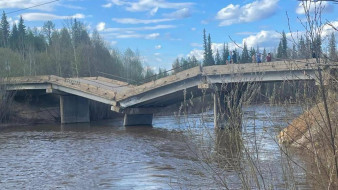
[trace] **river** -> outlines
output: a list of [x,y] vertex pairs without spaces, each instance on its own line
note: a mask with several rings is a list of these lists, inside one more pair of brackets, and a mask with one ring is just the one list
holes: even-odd
[[[227,181],[228,189],[241,189],[240,172],[232,167],[225,167],[225,165],[235,165],[248,159],[243,150],[237,151],[241,154],[229,154],[232,161],[227,163],[213,161],[201,163],[199,157],[204,151],[197,153],[200,149],[209,150],[208,155],[217,154],[218,146],[225,146],[221,154],[227,156],[227,152],[232,150],[230,141],[219,139],[213,127],[213,119],[212,112],[203,113],[203,128],[200,119],[202,114],[192,114],[188,118],[173,116],[155,116],[152,127],[123,127],[121,119],[117,120],[102,121],[89,124],[61,125],[51,124],[5,128],[0,131],[0,189],[129,189],[217,189],[222,187],[218,183],[223,179]],[[267,186],[272,185],[278,189],[283,189],[287,186],[281,164],[282,157],[275,137],[280,129],[287,126],[287,122],[301,113],[301,109],[297,106],[281,107],[277,106],[255,105],[244,108],[244,119],[241,136],[248,152],[256,158],[257,167],[262,171],[265,180],[257,179]],[[305,173],[295,167],[294,172],[296,188],[303,189],[308,189]],[[232,156],[242,155],[241,158]],[[222,178],[218,178],[221,174]]]

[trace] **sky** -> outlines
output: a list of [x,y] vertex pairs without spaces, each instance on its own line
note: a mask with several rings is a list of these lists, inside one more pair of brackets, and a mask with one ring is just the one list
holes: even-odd
[[[0,0],[0,11],[6,11],[10,23],[17,22],[20,16],[24,18],[26,26],[33,28],[42,26],[44,22],[50,20],[54,22],[57,28],[62,28],[70,18],[75,18],[85,23],[89,31],[98,30],[103,37],[109,47],[118,49],[122,52],[126,49],[138,50],[145,65],[154,69],[163,68],[169,69],[177,57],[195,56],[199,59],[203,59],[203,30],[205,29],[211,36],[212,46],[215,53],[216,49],[221,50],[223,43],[228,43],[231,49],[238,48],[235,43],[241,47],[245,40],[249,47],[255,47],[265,48],[269,51],[273,51],[278,46],[282,30],[286,32],[288,37],[291,37],[291,32],[295,38],[305,30],[301,23],[304,19],[304,12],[298,0],[197,0],[62,0],[33,8],[12,13],[11,12],[52,1],[53,0]],[[324,9],[322,17],[324,21],[328,20],[338,27],[338,4],[323,2]],[[324,27],[324,36],[330,34],[333,30],[328,27]],[[288,24],[289,17],[290,28]]]

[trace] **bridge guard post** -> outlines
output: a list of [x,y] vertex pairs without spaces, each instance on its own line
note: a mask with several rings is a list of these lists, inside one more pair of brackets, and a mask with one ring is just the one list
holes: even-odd
[[124,119],[124,126],[150,126],[152,125],[153,115],[154,114],[125,114]]
[[64,95],[60,96],[60,106],[61,122],[62,124],[77,123],[81,123],[90,122],[89,105],[88,99],[77,96],[71,95]]

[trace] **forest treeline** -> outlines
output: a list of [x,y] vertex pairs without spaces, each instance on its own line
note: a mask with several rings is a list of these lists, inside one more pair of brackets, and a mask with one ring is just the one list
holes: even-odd
[[[128,48],[124,52],[120,52],[116,49],[111,50],[96,30],[90,34],[85,24],[77,20],[68,20],[64,27],[56,30],[55,25],[52,21],[48,21],[40,28],[33,28],[26,27],[22,16],[18,23],[10,26],[5,13],[2,14],[0,29],[0,73],[2,77],[13,76],[55,75],[66,77],[87,77],[103,75],[132,83],[136,81],[141,82],[145,81],[155,74],[153,70],[142,65],[141,57],[138,51],[134,51]],[[165,69],[160,69],[158,73],[165,73]]]
[[[85,24],[75,19],[67,20],[65,25],[62,29],[57,29],[52,21],[45,22],[41,28],[32,28],[26,27],[23,19],[21,16],[18,23],[10,26],[6,14],[2,13],[0,28],[0,75],[4,77],[11,76],[57,75],[64,77],[88,77],[102,75],[136,84],[142,83],[167,76],[196,66],[222,65],[232,63],[229,58],[236,54],[236,59],[235,63],[249,63],[253,62],[252,57],[261,52],[262,62],[266,61],[267,52],[264,47],[262,53],[260,48],[248,47],[245,42],[240,52],[238,49],[230,50],[228,44],[224,43],[223,48],[213,53],[211,38],[210,34],[206,36],[206,32],[204,29],[203,38],[204,53],[202,61],[197,60],[194,56],[186,58],[177,58],[172,65],[172,69],[168,71],[164,68],[161,68],[157,71],[143,65],[140,53],[136,50],[126,49],[123,53],[116,49],[111,49],[97,31],[95,30],[90,34]],[[279,45],[275,52],[271,52],[274,59],[300,59],[313,57],[313,48],[322,49],[322,39],[319,35],[313,44],[307,36],[301,36],[296,46],[293,42],[292,48],[288,47],[288,42],[285,34],[283,31]],[[337,60],[336,43],[334,33],[329,36],[327,51],[323,51],[323,55],[333,60]]]

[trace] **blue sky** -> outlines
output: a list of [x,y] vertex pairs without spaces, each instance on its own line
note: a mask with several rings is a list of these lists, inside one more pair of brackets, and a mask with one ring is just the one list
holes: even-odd
[[[27,26],[32,27],[40,27],[48,20],[52,20],[58,28],[65,26],[67,18],[76,18],[85,23],[90,31],[97,29],[110,47],[123,51],[128,47],[134,50],[138,49],[145,64],[155,69],[162,68],[170,68],[175,58],[185,56],[194,55],[200,59],[202,55],[202,35],[204,27],[211,35],[214,49],[221,48],[223,42],[228,42],[231,49],[236,47],[229,37],[240,45],[245,41],[250,46],[264,48],[271,50],[278,45],[280,34],[284,29],[286,33],[290,33],[286,13],[289,15],[292,32],[304,31],[299,20],[304,19],[303,11],[299,6],[299,1],[293,0],[217,0],[211,1],[199,0],[84,0],[61,0],[57,2],[8,15],[10,22],[16,22],[21,14],[24,18]],[[52,0],[0,0],[0,11],[10,12],[51,1]],[[328,20],[338,27],[337,4],[324,3],[323,20]],[[332,32],[327,26],[324,31],[325,35]]]

